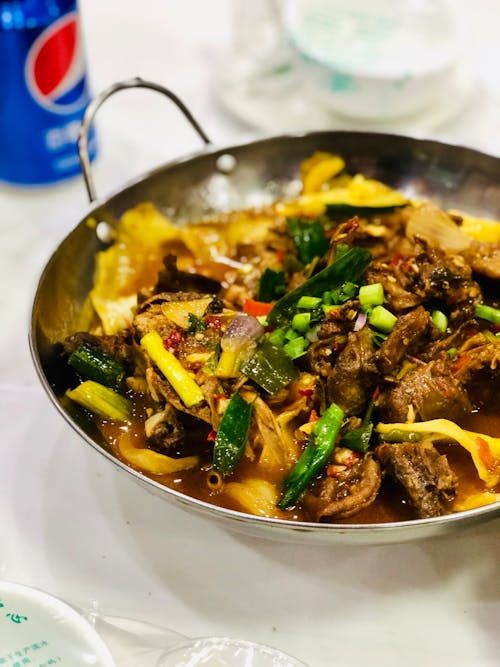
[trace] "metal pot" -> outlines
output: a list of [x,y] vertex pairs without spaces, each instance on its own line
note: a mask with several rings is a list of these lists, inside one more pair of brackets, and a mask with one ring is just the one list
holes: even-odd
[[[128,467],[113,456],[95,429],[77,420],[58,400],[64,390],[64,374],[58,364],[53,345],[80,328],[82,306],[92,285],[95,255],[107,245],[101,232],[109,225],[113,226],[126,210],[142,201],[150,201],[180,223],[212,212],[253,206],[258,202],[270,201],[292,190],[301,161],[315,150],[331,151],[344,156],[348,169],[380,180],[412,197],[427,197],[444,207],[461,209],[480,216],[500,218],[500,159],[466,148],[422,139],[369,132],[324,131],[292,136],[280,136],[222,149],[212,147],[206,135],[183,104],[174,94],[158,85],[137,78],[116,84],[104,92],[88,107],[80,132],[79,150],[91,206],[81,220],[54,252],[40,279],[33,305],[30,342],[34,364],[46,391],[59,412],[83,439],[131,480],[169,502],[219,521],[227,527],[260,537],[315,543],[376,544],[405,541],[448,533],[500,515],[500,503],[443,517],[386,524],[330,524],[298,523],[252,516],[210,505],[163,486]],[[139,177],[109,197],[95,201],[95,192],[87,151],[87,133],[98,107],[110,96],[122,89],[144,87],[159,91],[174,101],[207,146],[198,153],[169,163]]]

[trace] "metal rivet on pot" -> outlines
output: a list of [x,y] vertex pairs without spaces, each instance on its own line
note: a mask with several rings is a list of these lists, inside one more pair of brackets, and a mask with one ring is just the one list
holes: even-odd
[[230,173],[235,169],[237,162],[236,158],[230,154],[222,154],[217,158],[216,162],[216,166],[219,171],[223,173]]
[[99,240],[104,243],[108,243],[112,241],[113,235],[113,228],[108,222],[102,221],[97,224],[96,229],[96,235]]

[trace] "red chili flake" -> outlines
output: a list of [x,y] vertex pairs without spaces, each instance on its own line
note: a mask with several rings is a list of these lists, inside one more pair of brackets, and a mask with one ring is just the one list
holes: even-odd
[[316,411],[316,410],[312,409],[308,419],[308,423],[315,422],[319,420],[319,417]]
[[404,256],[400,253],[398,253],[392,258],[391,262],[395,267],[399,267],[403,264],[404,260]]
[[452,373],[456,373],[457,372],[464,366],[468,363],[470,359],[470,355],[468,354],[464,354],[456,359],[452,365],[451,368]]
[[204,317],[204,320],[208,326],[212,327],[215,329],[220,330],[222,325],[222,320],[220,316],[214,315],[209,315]]
[[171,332],[167,338],[163,340],[163,345],[166,350],[174,354],[178,353],[180,343],[183,341],[184,337],[182,333],[175,329],[171,331]]
[[329,464],[327,467],[327,475],[334,478],[337,477],[347,469],[348,468],[344,465],[334,464]]
[[346,231],[350,231],[355,230],[359,228],[359,218],[356,216],[350,220],[346,223],[344,228]]
[[282,264],[284,263],[285,253],[285,249],[283,248],[278,248],[276,252],[277,259],[280,264]]
[[327,310],[325,317],[325,319],[342,319],[342,315],[340,310],[341,309],[335,306],[333,306]]
[[376,402],[381,393],[380,388],[379,386],[376,386],[372,394],[372,401],[375,402]]
[[214,442],[216,439],[217,433],[215,430],[211,430],[208,435],[207,437],[207,441],[212,442]]
[[301,396],[309,397],[313,395],[314,391],[313,389],[299,389],[298,392]]
[[216,400],[223,400],[228,398],[227,394],[221,393],[215,396]]
[[476,437],[476,442],[478,446],[478,454],[481,460],[485,466],[489,471],[493,471],[495,468],[495,459],[491,452],[491,450],[487,441],[480,437]]

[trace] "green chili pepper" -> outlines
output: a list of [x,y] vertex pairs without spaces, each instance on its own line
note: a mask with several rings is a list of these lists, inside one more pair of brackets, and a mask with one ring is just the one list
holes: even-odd
[[283,295],[286,291],[285,276],[284,271],[276,271],[267,267],[260,277],[257,295],[257,300],[267,303],[277,299]]
[[223,474],[231,472],[238,464],[244,452],[248,436],[250,426],[253,404],[245,401],[237,391],[231,398],[224,413],[215,439],[213,453],[213,466],[215,470]]
[[298,377],[298,373],[290,357],[283,348],[276,345],[268,340],[263,340],[254,353],[246,363],[242,366],[241,371],[269,393],[274,394]]
[[292,239],[296,247],[299,258],[304,264],[308,264],[316,257],[320,257],[324,255],[328,249],[329,243],[322,224],[317,220],[311,220],[296,218],[287,218],[287,232]]
[[319,473],[328,461],[335,446],[336,440],[344,418],[344,411],[333,402],[316,423],[309,439],[308,445],[292,470],[284,480],[285,491],[278,504],[279,509],[287,509],[294,505],[299,497],[311,482]]
[[375,403],[371,402],[364,416],[360,427],[349,431],[342,437],[341,442],[342,445],[352,450],[362,453],[366,453],[370,446],[371,437],[373,432],[373,428],[372,415]]
[[272,327],[277,327],[291,322],[300,299],[304,295],[322,297],[325,291],[337,288],[347,281],[358,283],[362,275],[371,261],[371,254],[366,248],[354,247],[349,250],[331,264],[307,280],[301,285],[286,294],[276,302],[267,317],[268,324]]
[[123,365],[111,356],[96,347],[83,343],[68,357],[68,364],[78,372],[83,378],[95,381],[102,385],[116,389],[120,388],[125,377],[125,369]]
[[475,314],[477,318],[483,319],[497,325],[500,324],[500,309],[485,305],[475,305]]

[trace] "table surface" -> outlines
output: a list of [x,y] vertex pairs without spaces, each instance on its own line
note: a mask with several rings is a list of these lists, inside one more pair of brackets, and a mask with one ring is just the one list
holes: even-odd
[[[57,244],[83,216],[88,204],[81,178],[44,189],[0,188],[1,261],[0,396],[1,423],[0,458],[0,577],[38,587],[82,608],[159,624],[186,636],[228,635],[270,644],[314,666],[386,666],[491,667],[500,663],[500,634],[499,520],[442,538],[389,546],[358,547],[342,545],[315,547],[258,540],[233,533],[145,493],[78,438],[54,410],[35,375],[28,348],[27,334],[31,303],[39,273]],[[133,0],[85,0],[81,10],[92,90],[98,91],[115,81],[137,75],[170,86],[189,106],[216,144],[229,145],[263,132],[233,117],[221,104],[217,89],[217,75],[227,64],[231,14],[225,0],[169,2],[149,0],[140,12]],[[97,128],[101,152],[94,169],[99,194],[104,195],[152,166],[197,149],[197,139],[170,105],[131,91],[104,108]],[[494,0],[456,3],[467,16],[472,88],[453,117],[436,123],[412,119],[404,129],[500,154],[499,79],[495,80],[494,51],[500,11]],[[331,127],[342,126],[332,115]]]

